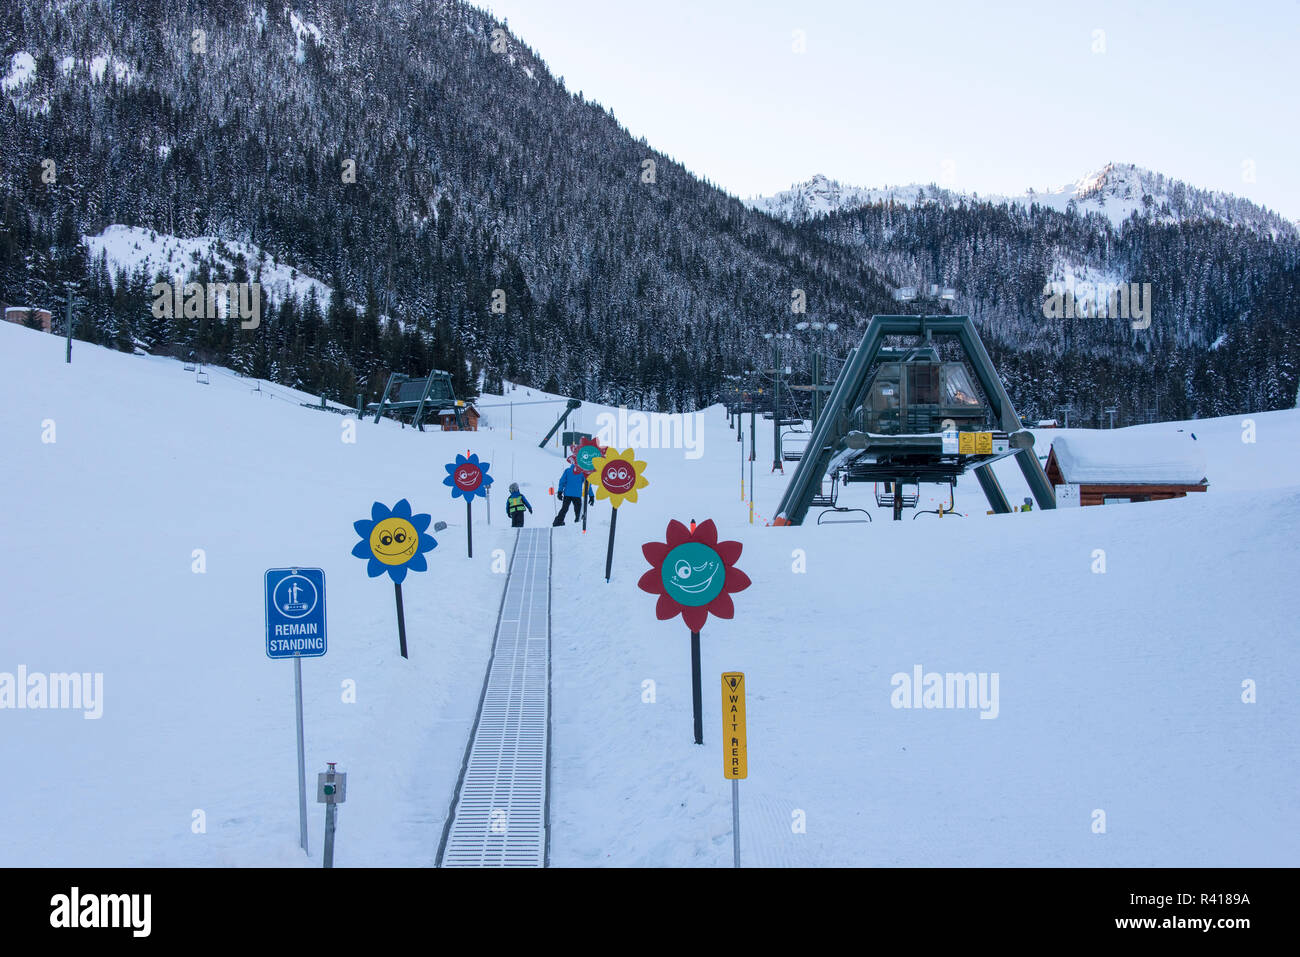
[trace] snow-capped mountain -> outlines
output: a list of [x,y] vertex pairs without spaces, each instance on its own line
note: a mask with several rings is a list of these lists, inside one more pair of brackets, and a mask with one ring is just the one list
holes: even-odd
[[851,210],[878,203],[895,203],[910,206],[926,203],[945,205],[979,202],[1050,208],[1063,213],[1072,209],[1080,215],[1103,214],[1116,228],[1136,213],[1161,222],[1178,223],[1199,219],[1211,219],[1250,229],[1262,235],[1296,237],[1300,234],[1296,224],[1262,206],[1232,194],[1198,189],[1185,183],[1132,164],[1111,163],[1068,184],[1045,190],[1030,189],[1019,195],[964,193],[934,185],[913,184],[875,189],[844,185],[821,174],[780,193],[746,200],[747,205],[795,223],[834,212]]

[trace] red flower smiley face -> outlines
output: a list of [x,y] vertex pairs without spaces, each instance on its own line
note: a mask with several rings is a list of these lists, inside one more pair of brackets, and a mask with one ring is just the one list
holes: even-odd
[[481,480],[481,470],[477,465],[467,462],[458,466],[453,474],[454,484],[463,491],[471,492],[478,488]]
[[752,583],[748,576],[736,566],[743,548],[739,541],[719,541],[715,524],[711,519],[702,522],[693,530],[675,520],[668,524],[665,542],[650,542],[642,546],[643,553],[651,567],[638,582],[639,589],[658,596],[655,616],[663,621],[680,614],[690,631],[700,632],[710,614],[727,620],[734,616],[733,594],[749,587]]
[[606,463],[601,471],[601,485],[612,494],[621,495],[626,494],[633,489],[637,477],[635,469],[627,461],[615,459]]

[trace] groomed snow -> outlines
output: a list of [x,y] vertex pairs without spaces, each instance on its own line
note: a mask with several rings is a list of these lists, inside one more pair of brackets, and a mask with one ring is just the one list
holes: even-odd
[[[650,485],[620,511],[611,584],[603,576],[610,508],[595,506],[586,536],[572,524],[553,533],[551,861],[556,865],[730,866],[730,786],[721,776],[719,673],[747,672],[750,778],[740,783],[743,860],[751,865],[1293,865],[1300,855],[1295,748],[1300,671],[1294,652],[1294,555],[1300,531],[1300,413],[1289,411],[1115,431],[1148,439],[1193,428],[1214,483],[1206,493],[1172,501],[990,516],[972,478],[957,484],[958,516],[890,522],[863,485],[847,488],[841,501],[873,510],[874,524],[763,528],[789,476],[770,473],[772,424],[759,419],[755,526],[738,487],[744,450],[718,407],[703,412],[702,451],[643,449]],[[504,577],[493,570],[493,549],[510,547],[502,497],[492,496],[492,526],[476,504],[475,559],[464,557],[464,507],[441,486],[442,464],[469,447],[490,461],[500,489],[518,480],[542,524],[555,508],[546,491],[565,467],[558,448],[535,446],[563,406],[525,387],[479,401],[486,428],[473,436],[359,423],[355,445],[341,441],[348,418],[300,408],[309,397],[214,370],[208,387],[171,360],[128,356],[76,343],[68,366],[59,337],[0,323],[6,476],[13,506],[0,515],[6,612],[0,670],[104,672],[104,713],[97,721],[71,711],[0,710],[0,814],[21,824],[0,841],[0,865],[320,865],[321,809],[310,804],[312,858],[298,851],[291,665],[265,658],[261,580],[265,568],[301,562],[327,571],[330,653],[304,663],[308,771],[335,760],[350,775],[337,846],[338,866],[432,863],[478,700]],[[637,589],[643,542],[662,539],[668,519],[715,519],[755,586],[735,596],[736,618],[709,621],[703,633],[705,747],[692,745],[689,636],[680,620],[656,621],[653,597]],[[392,588],[348,553],[371,501],[402,498],[448,522],[426,572],[404,584],[411,660],[397,658]],[[999,675],[996,719],[987,708],[895,708],[896,676],[922,672]],[[1012,462],[996,465],[1011,499],[1027,492]],[[602,408],[584,403],[570,426],[595,431]],[[947,489],[925,486],[922,508],[947,500]],[[206,550],[206,573],[192,571],[196,548]]]

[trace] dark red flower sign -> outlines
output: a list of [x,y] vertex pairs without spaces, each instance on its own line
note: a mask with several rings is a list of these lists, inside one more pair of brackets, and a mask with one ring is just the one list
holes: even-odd
[[667,527],[665,542],[643,543],[643,554],[652,567],[639,579],[638,588],[658,596],[656,615],[659,620],[667,620],[681,614],[687,627],[694,633],[702,629],[710,613],[720,618],[731,619],[734,615],[734,604],[730,595],[748,588],[752,583],[748,576],[735,566],[743,547],[739,541],[719,541],[713,520],[702,521],[693,531],[674,519]]
[[594,460],[605,455],[605,449],[593,439],[588,437],[583,437],[573,448],[568,460],[577,470],[586,475],[591,474],[594,470]]

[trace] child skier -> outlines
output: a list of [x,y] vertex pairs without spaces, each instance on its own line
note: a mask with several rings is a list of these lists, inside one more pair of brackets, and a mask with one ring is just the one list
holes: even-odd
[[525,508],[530,515],[533,511],[529,502],[521,492],[517,483],[510,483],[506,504],[507,513],[511,520],[512,527],[518,528],[523,527]]

